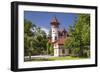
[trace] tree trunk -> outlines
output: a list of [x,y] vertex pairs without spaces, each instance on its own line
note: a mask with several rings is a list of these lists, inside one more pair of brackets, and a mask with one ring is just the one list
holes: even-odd
[[79,57],[82,57],[83,56],[83,52],[82,41],[80,39],[80,46]]

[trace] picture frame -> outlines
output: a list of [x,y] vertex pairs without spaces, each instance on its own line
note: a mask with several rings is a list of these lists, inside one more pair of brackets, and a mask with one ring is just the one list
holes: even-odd
[[[73,68],[90,67],[96,67],[97,65],[97,6],[93,6],[77,5],[59,4],[43,3],[27,2],[23,2],[13,1],[15,2],[11,2],[11,71],[28,71],[43,70],[58,69]],[[50,61],[51,62],[47,61],[43,60],[44,61],[37,61],[37,58],[35,62],[34,59],[34,55],[38,54],[36,53],[35,52],[33,56],[32,54],[33,61],[31,58],[31,62],[25,59],[25,55],[26,57],[24,50],[25,52],[25,47],[27,44],[25,46],[25,30],[28,26],[27,25],[25,29],[25,17],[28,18],[28,16],[31,18],[32,15],[31,15],[27,15],[32,13],[30,13],[31,11],[34,15],[32,20],[36,18],[38,21],[42,23],[47,21],[45,17],[45,19],[42,17],[50,16],[51,14],[55,17],[51,22],[51,24],[53,27],[55,23],[57,29],[58,24],[57,21],[59,20],[55,19],[58,17],[60,21],[60,14],[61,16],[65,14],[67,16],[68,12],[70,14],[68,15],[81,14],[79,15],[83,14],[86,16],[88,16],[84,14],[90,14],[89,15],[90,19],[89,24],[92,25],[88,28],[90,28],[90,35],[89,33],[91,39],[90,40],[89,45],[90,53],[90,57],[86,59],[82,60],[83,59],[77,60],[75,59],[77,58],[70,60]],[[54,50],[59,54],[55,54],[55,52],[54,51],[54,56],[58,56],[61,54],[56,51],[58,50]],[[44,24],[40,25],[43,26],[47,26]],[[43,58],[45,52],[41,52],[43,53]],[[37,19],[41,18],[41,21]],[[82,26],[81,30],[83,28]],[[55,29],[54,32],[56,31]],[[33,47],[35,46],[34,44]],[[64,20],[63,18],[62,20]],[[39,24],[38,26],[40,26]],[[57,39],[56,37],[55,39]],[[76,54],[75,56],[77,56]],[[54,60],[54,58],[52,59]],[[38,15],[39,14],[41,15]],[[59,60],[59,57],[58,58]],[[27,61],[29,62],[26,62]]]

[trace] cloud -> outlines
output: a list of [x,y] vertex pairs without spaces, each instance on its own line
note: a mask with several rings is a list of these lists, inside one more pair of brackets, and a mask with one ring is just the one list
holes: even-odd
[[45,31],[48,36],[49,33],[49,29],[45,28],[42,27],[41,30]]

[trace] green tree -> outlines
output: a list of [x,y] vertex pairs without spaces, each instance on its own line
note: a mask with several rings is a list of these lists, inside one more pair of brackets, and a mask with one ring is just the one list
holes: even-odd
[[31,34],[30,30],[32,26],[32,24],[29,20],[28,22],[25,18],[24,23],[24,45],[25,51],[24,55],[27,56],[25,55],[29,55],[29,59],[31,59],[31,53],[30,48],[31,50],[31,46],[30,43],[31,45],[30,37],[32,36],[32,32]]
[[69,31],[70,39],[66,40],[65,43],[65,47],[70,48],[71,48],[71,51],[73,52],[70,52],[77,56],[81,57],[85,56],[86,57],[90,55],[87,55],[86,51],[87,53],[87,50],[89,54],[90,49],[89,51],[90,46],[89,48],[90,44],[90,15],[88,14],[80,14],[78,17],[76,23],[75,21],[75,25],[71,26]]
[[46,45],[48,41],[47,38],[45,31],[41,30],[41,28],[36,26],[35,24],[31,24],[33,23],[29,21],[28,22],[25,18],[24,23],[24,45],[25,51],[24,49],[25,53],[24,55],[27,56],[28,55],[29,56],[29,60],[31,60],[31,57],[32,55],[45,54],[47,53],[47,46]]
[[54,53],[54,49],[52,44],[48,42],[47,43],[47,54],[53,55]]

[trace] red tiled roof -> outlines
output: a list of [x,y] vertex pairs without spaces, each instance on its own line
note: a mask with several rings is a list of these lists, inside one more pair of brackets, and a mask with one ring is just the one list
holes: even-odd
[[59,38],[58,43],[59,45],[63,45],[65,40],[65,38]]
[[54,42],[53,43],[51,39],[48,40],[48,42],[52,44],[57,43],[60,45],[63,45],[65,40],[65,38],[63,37],[60,38],[56,41]]
[[54,43],[58,43],[59,45],[63,45],[66,38],[68,34],[66,30],[65,29],[58,31],[59,36],[58,34],[59,37],[58,40],[57,40],[54,42],[52,42],[52,38],[50,38],[52,37],[48,38],[48,42],[52,44]]

